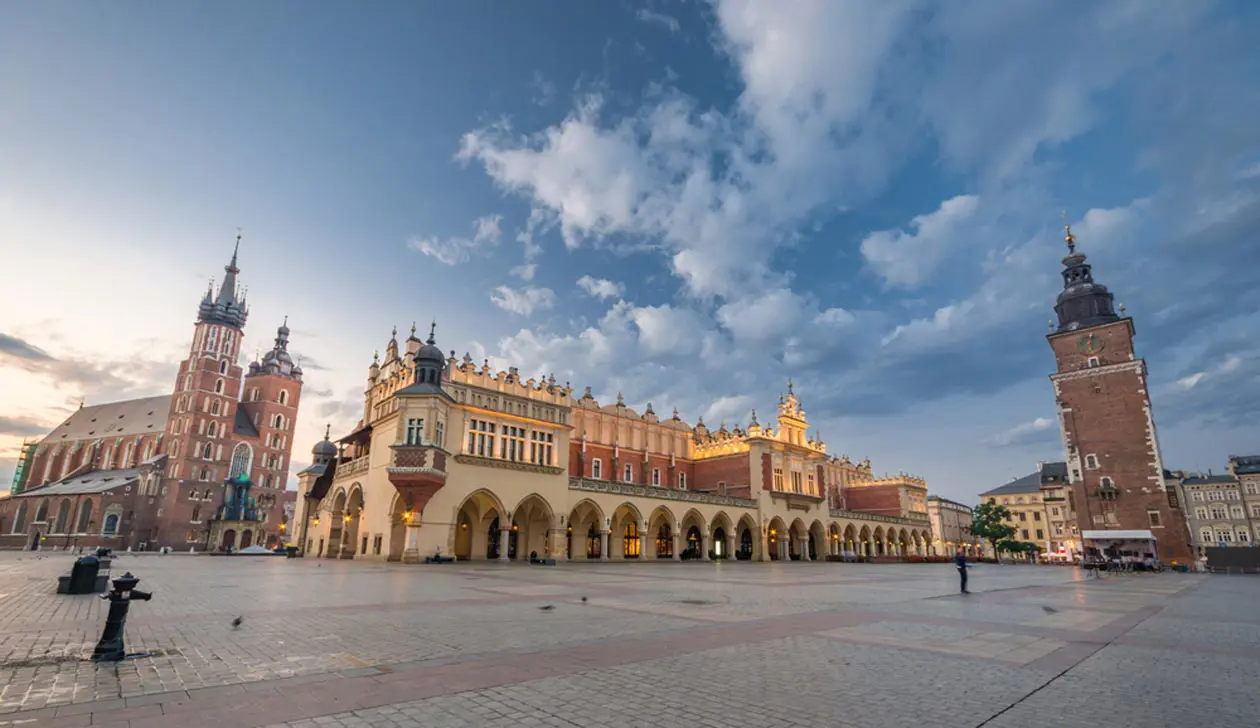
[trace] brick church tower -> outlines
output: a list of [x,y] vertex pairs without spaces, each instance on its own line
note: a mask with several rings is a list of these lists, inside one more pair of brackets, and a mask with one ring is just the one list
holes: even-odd
[[273,348],[261,360],[250,364],[247,374],[238,363],[248,311],[244,295],[237,285],[240,235],[217,294],[211,284],[199,306],[189,355],[179,366],[163,443],[168,456],[165,483],[150,537],[154,543],[185,543],[203,548],[207,525],[224,499],[224,481],[244,475],[249,478],[260,518],[259,539],[285,540],[278,527],[284,522],[283,503],[303,374],[287,350],[289,333],[287,322],[279,327]]
[[1135,329],[1132,319],[1115,311],[1113,294],[1094,280],[1085,255],[1076,251],[1076,242],[1069,227],[1065,227],[1068,254],[1063,260],[1064,290],[1058,295],[1055,309],[1059,321],[1047,337],[1056,359],[1057,372],[1052,375],[1076,518],[1080,530],[1148,530],[1157,538],[1158,559],[1188,563],[1193,559],[1190,541],[1175,487],[1167,485],[1148,391],[1146,363],[1135,355],[1133,340]]

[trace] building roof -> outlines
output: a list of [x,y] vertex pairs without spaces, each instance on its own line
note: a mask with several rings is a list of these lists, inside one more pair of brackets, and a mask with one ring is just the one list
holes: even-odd
[[[136,483],[144,471],[139,467],[125,469],[102,471],[93,471],[61,480],[49,485],[28,490],[14,496],[16,498],[78,495],[99,493]],[[144,464],[150,464],[159,458],[153,458]]]
[[928,501],[935,501],[960,507],[969,511],[971,510],[971,506],[949,499],[936,495],[930,495],[926,497]]
[[1002,495],[1034,493],[1040,492],[1041,480],[1041,472],[1037,472],[1017,479],[1011,482],[980,494],[983,497]]
[[1260,455],[1248,455],[1244,456],[1229,456],[1236,474],[1253,474],[1260,473]]
[[53,445],[57,443],[99,438],[122,437],[161,432],[165,429],[172,399],[171,394],[153,397],[143,398],[82,407],[72,414],[41,441],[41,445]]
[[253,438],[259,438],[260,434],[246,411],[238,405],[235,415],[233,429],[233,433]]
[[1151,530],[1085,530],[1080,533],[1083,540],[1104,541],[1108,540],[1127,541],[1152,541],[1156,539]]
[[1236,479],[1233,475],[1227,474],[1214,474],[1210,475],[1198,475],[1185,478],[1182,480],[1182,484],[1191,486],[1204,485],[1233,485],[1237,483]]

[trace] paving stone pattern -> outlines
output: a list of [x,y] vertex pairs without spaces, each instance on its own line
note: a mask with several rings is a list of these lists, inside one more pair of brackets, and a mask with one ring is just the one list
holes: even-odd
[[562,564],[556,568],[468,564],[424,568],[260,557],[121,556],[113,571],[133,570],[154,600],[133,605],[126,632],[128,651],[154,654],[107,667],[85,661],[103,626],[107,603],[94,596],[57,596],[54,577],[69,570],[69,556],[0,553],[0,726],[307,726],[870,726],[909,725],[958,726],[1094,725],[1104,713],[1110,726],[1254,723],[1260,704],[1254,686],[1260,678],[1260,578],[1169,574],[1120,576],[1096,581],[1066,567],[980,566],[973,570],[970,597],[956,594],[956,575],[950,565],[862,565],[815,563]]

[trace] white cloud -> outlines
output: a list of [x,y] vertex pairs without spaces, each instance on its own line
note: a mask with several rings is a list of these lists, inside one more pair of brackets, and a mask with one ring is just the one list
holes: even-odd
[[532,281],[536,273],[537,268],[537,264],[531,263],[526,263],[519,266],[514,267],[510,269],[509,274],[519,278],[524,281]]
[[814,323],[830,326],[845,326],[854,322],[856,318],[852,313],[842,308],[830,308],[820,312],[814,319]]
[[537,311],[551,308],[555,302],[555,296],[553,291],[547,288],[525,287],[518,289],[514,289],[507,286],[499,286],[492,291],[491,298],[494,304],[504,310],[517,315],[528,316]]
[[624,288],[621,284],[605,279],[601,279],[595,278],[589,275],[585,275],[577,280],[577,285],[589,295],[602,299],[604,299],[623,296]]
[[643,22],[660,26],[673,33],[678,33],[681,28],[680,22],[675,18],[669,15],[652,11],[646,8],[640,8],[637,13],[638,19]]
[[1004,432],[985,439],[984,444],[993,447],[1005,447],[1025,445],[1037,445],[1053,443],[1058,440],[1058,423],[1054,418],[1038,417],[1031,421],[1020,424]]
[[776,338],[780,339],[797,330],[797,324],[803,317],[808,302],[787,288],[781,288],[754,295],[746,296],[723,305],[716,311],[716,318],[733,336],[736,343],[742,345],[753,345],[763,343]]
[[870,234],[861,242],[861,252],[868,264],[888,285],[912,288],[925,282],[945,258],[961,237],[967,237],[966,223],[972,220],[979,206],[980,198],[972,195],[962,195],[944,201],[935,212],[914,217],[908,225],[912,232],[900,229],[878,231]]
[[443,239],[435,237],[431,238],[413,237],[408,243],[408,247],[416,251],[434,258],[447,265],[454,265],[468,261],[473,254],[498,244],[501,236],[501,215],[494,215],[480,218],[474,222],[474,234],[472,238],[451,237]]
[[723,423],[738,424],[742,427],[755,407],[756,403],[752,397],[746,395],[723,396],[716,400],[704,411],[703,416],[706,421],[706,426],[715,430]]

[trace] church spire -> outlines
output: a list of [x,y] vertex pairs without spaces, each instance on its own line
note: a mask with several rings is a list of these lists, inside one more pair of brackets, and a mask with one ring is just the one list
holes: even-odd
[[[209,290],[199,306],[198,323],[215,323],[240,328],[244,327],[248,312],[243,291],[238,289],[237,278],[240,270],[237,264],[241,234],[238,228],[233,254],[229,263],[224,267],[225,276],[220,286],[217,296],[212,298]],[[210,290],[214,290],[212,281]]]

